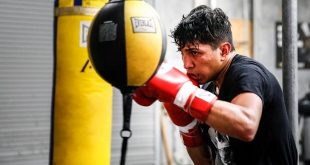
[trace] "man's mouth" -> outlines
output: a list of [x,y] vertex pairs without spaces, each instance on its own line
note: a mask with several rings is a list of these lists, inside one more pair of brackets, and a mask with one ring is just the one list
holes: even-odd
[[188,73],[188,76],[193,79],[193,80],[198,81],[199,77],[196,75],[192,73]]
[[195,81],[199,83],[197,84],[202,84],[203,82],[199,75],[199,74],[188,73],[188,76]]

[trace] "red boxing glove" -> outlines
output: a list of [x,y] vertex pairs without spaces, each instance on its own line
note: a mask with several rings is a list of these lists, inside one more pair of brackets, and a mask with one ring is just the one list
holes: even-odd
[[155,94],[151,89],[146,86],[142,86],[135,90],[132,96],[133,100],[135,100],[135,102],[136,102],[140,105],[145,106],[149,106],[154,103],[157,99],[155,96]]
[[175,68],[171,66],[164,62],[159,68],[155,75],[146,83],[146,88],[153,92],[145,91],[149,94],[163,102],[167,102],[172,103],[182,108],[192,116],[198,119],[198,120],[205,121],[209,111],[213,105],[217,98],[213,93],[203,90],[196,86],[186,74]]
[[183,143],[186,147],[195,147],[200,146],[204,143],[203,140],[203,136],[201,131],[198,127],[198,123],[197,120],[185,112],[180,108],[177,106],[170,103],[163,103],[164,106],[172,122],[177,126],[178,126]]

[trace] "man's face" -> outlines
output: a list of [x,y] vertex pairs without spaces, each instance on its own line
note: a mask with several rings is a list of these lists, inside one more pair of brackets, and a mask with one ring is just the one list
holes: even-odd
[[186,69],[189,76],[200,83],[201,84],[203,84],[209,81],[214,80],[218,77],[217,76],[221,69],[222,60],[220,59],[222,58],[221,53],[222,52],[220,48],[213,49],[209,44],[205,44],[198,43],[194,44],[188,44],[183,48],[181,49],[182,59],[184,64],[184,68]]

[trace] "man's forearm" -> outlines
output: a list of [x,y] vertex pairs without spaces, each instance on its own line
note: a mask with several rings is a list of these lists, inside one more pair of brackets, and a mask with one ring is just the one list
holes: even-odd
[[212,154],[210,150],[206,147],[202,145],[201,146],[195,147],[188,147],[186,148],[189,155],[195,165],[213,165]]

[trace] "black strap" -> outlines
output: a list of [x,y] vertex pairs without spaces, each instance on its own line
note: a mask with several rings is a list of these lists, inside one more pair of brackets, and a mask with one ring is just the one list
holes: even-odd
[[130,119],[131,115],[132,99],[130,93],[123,93],[123,128],[120,132],[120,136],[123,138],[121,154],[121,159],[120,164],[123,165],[125,164],[125,162],[127,147],[128,139],[131,137],[132,133],[130,129]]

